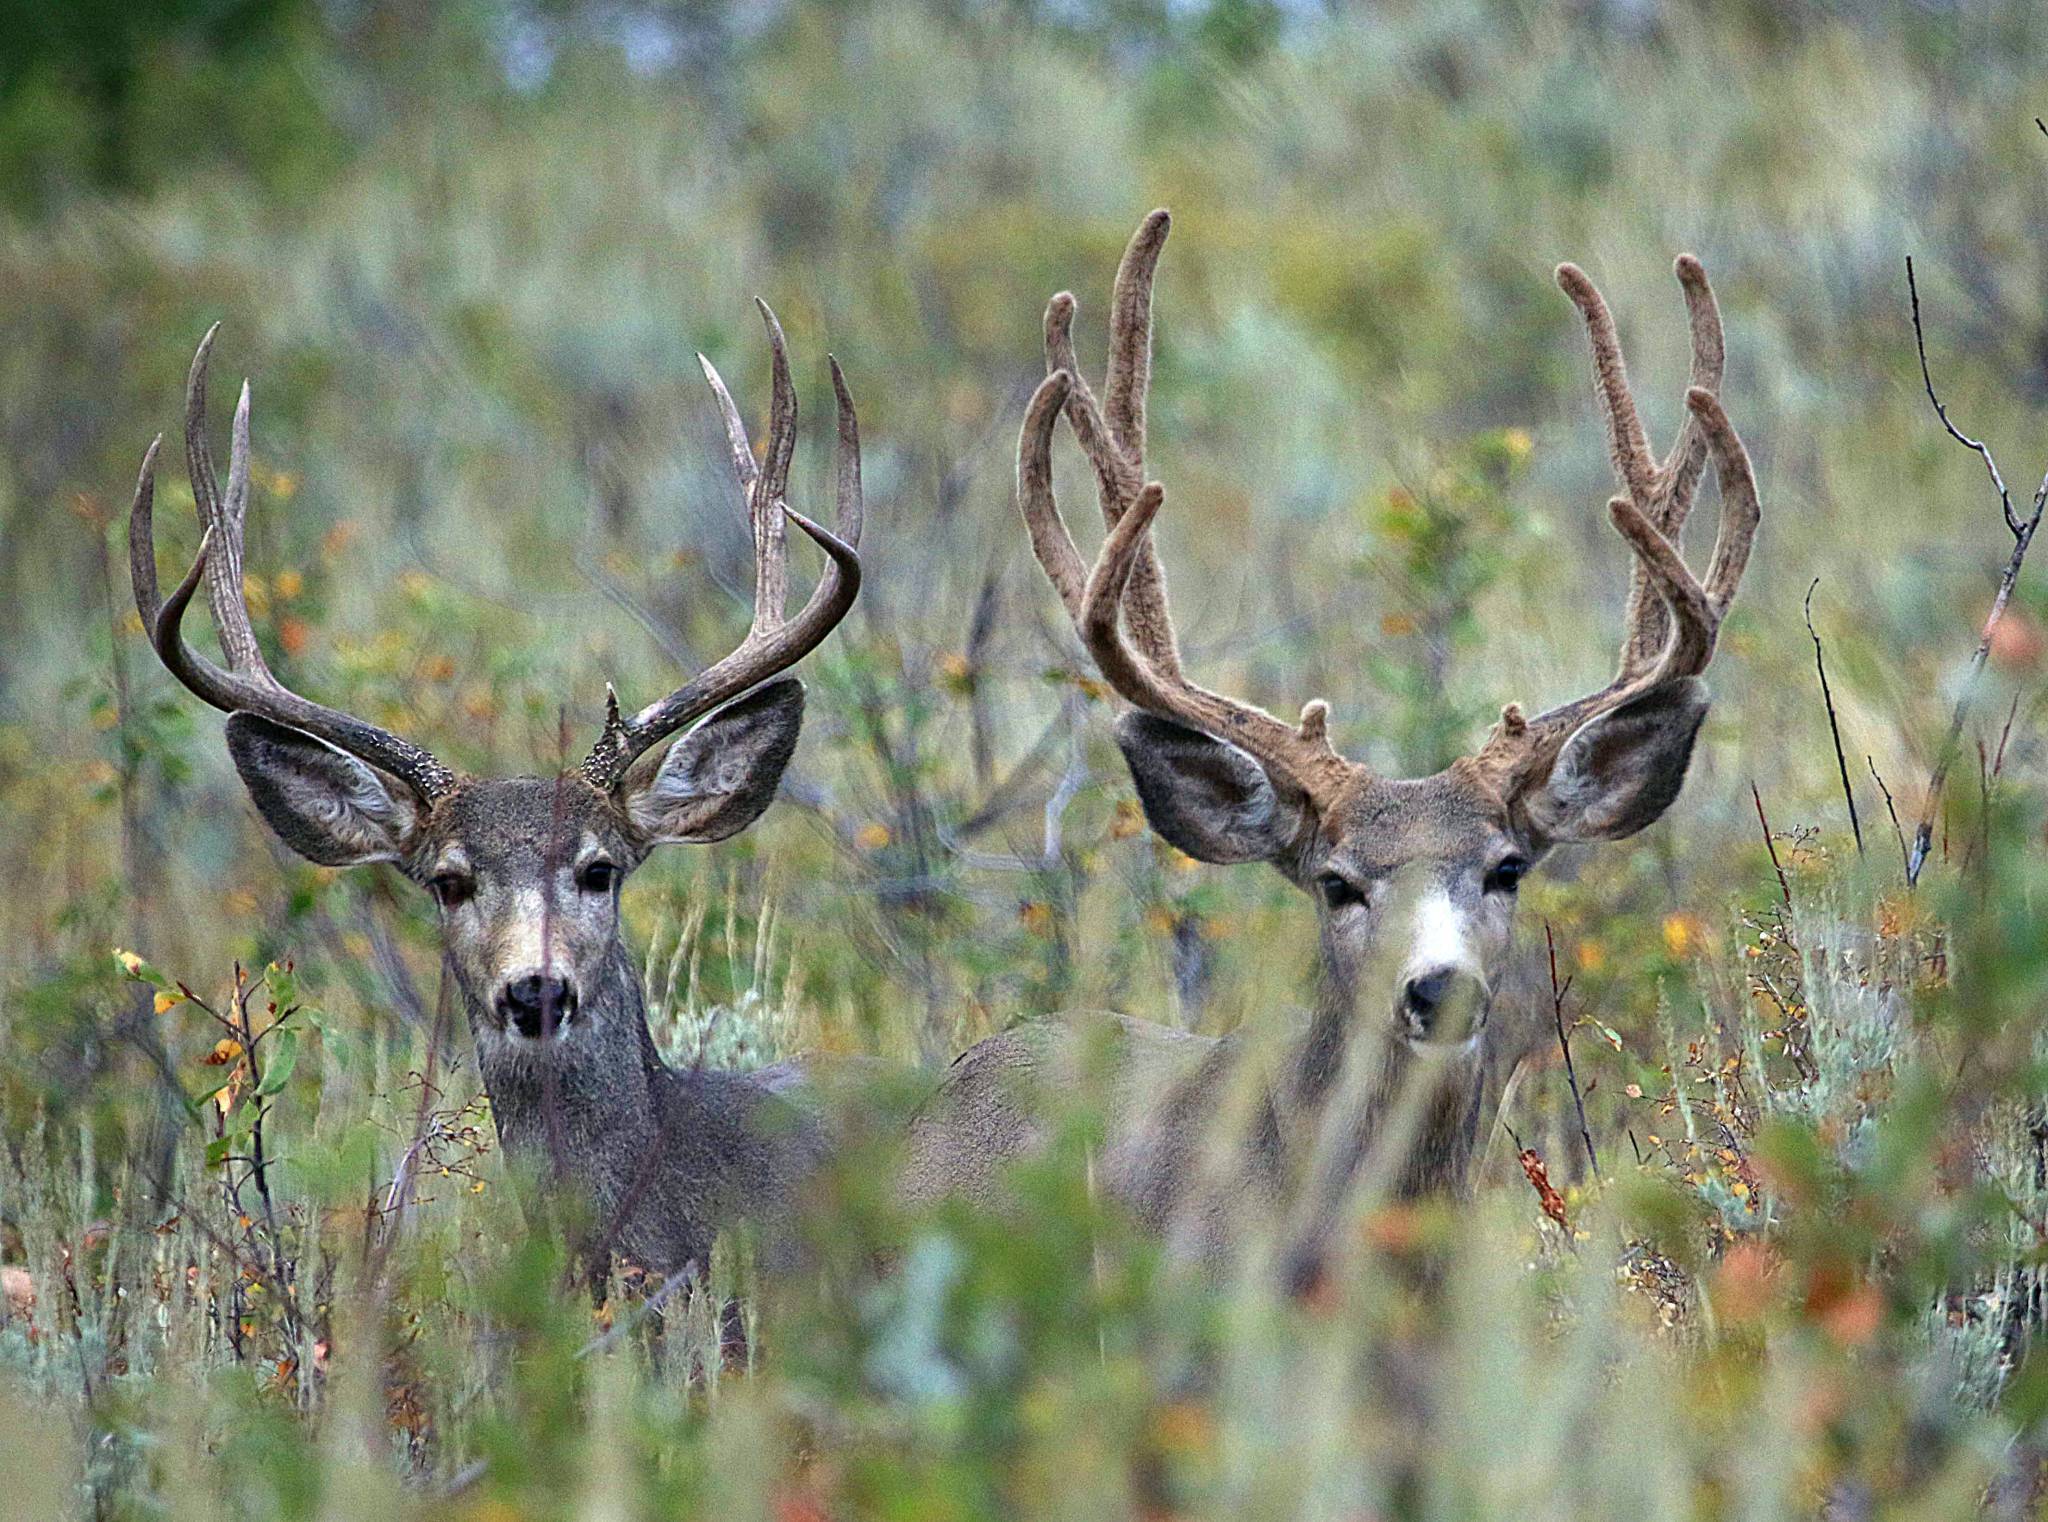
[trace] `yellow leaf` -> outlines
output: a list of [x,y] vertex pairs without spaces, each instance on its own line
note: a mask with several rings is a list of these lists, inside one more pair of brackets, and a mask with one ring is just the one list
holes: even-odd
[[877,850],[889,845],[892,839],[891,833],[887,826],[879,822],[870,822],[862,827],[855,835],[855,844],[865,850]]
[[162,1015],[183,1001],[184,995],[172,992],[158,992],[153,999],[154,1014]]

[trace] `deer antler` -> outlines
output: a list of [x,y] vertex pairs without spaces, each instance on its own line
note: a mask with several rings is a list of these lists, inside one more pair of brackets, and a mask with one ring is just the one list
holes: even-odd
[[[1610,455],[1623,494],[1609,501],[1609,516],[1635,554],[1617,674],[1604,688],[1527,720],[1517,705],[1509,705],[1475,760],[1506,792],[1544,778],[1572,733],[1589,720],[1673,681],[1702,673],[1713,656],[1720,625],[1744,572],[1761,516],[1757,490],[1749,455],[1716,397],[1726,358],[1720,316],[1703,268],[1692,255],[1681,255],[1674,267],[1689,309],[1692,355],[1685,421],[1661,466],[1654,461],[1631,392],[1613,319],[1599,292],[1585,273],[1569,262],[1558,267],[1557,282],[1580,310],[1591,344],[1596,389],[1605,417]],[[1676,548],[1710,453],[1722,491],[1722,516],[1704,584],[1693,576]]]
[[[185,431],[188,472],[204,536],[191,568],[167,599],[160,598],[153,537],[154,472],[162,437],[150,444],[139,475],[130,520],[131,579],[141,624],[164,665],[193,693],[222,712],[250,712],[306,731],[399,778],[427,806],[454,789],[458,775],[422,748],[350,714],[315,703],[287,689],[270,670],[253,631],[244,592],[243,540],[250,479],[250,388],[244,381],[234,418],[226,495],[217,482],[205,428],[207,368],[219,325],[213,325],[198,347],[188,378]],[[220,666],[193,650],[182,638],[181,619],[204,574],[213,618],[227,667]]]
[[[797,405],[782,328],[767,303],[757,301],[773,354],[768,446],[757,466],[745,426],[724,382],[708,359],[698,356],[721,412],[737,478],[747,502],[755,551],[755,605],[750,630],[737,648],[667,696],[624,718],[615,693],[608,687],[606,726],[580,770],[592,785],[609,792],[648,749],[702,715],[785,670],[822,642],[851,608],[862,580],[858,548],[863,516],[858,430],[854,406],[836,359],[830,362],[837,409],[836,532],[828,531],[788,507],[785,497],[796,437]],[[794,523],[826,552],[829,565],[795,620],[786,619],[788,579],[785,519]]]
[[[1134,234],[1120,264],[1111,306],[1111,334],[1104,403],[1099,404],[1079,372],[1070,335],[1075,299],[1065,291],[1052,298],[1044,317],[1049,374],[1030,399],[1019,440],[1018,501],[1037,558],[1107,683],[1137,707],[1240,746],[1265,764],[1277,781],[1295,787],[1320,807],[1364,769],[1337,754],[1327,739],[1327,704],[1311,700],[1293,726],[1258,707],[1199,687],[1185,678],[1150,526],[1164,501],[1164,487],[1146,481],[1143,458],[1151,339],[1151,293],[1157,263],[1171,224],[1166,210],[1151,213]],[[1051,441],[1055,422],[1063,410],[1095,471],[1107,536],[1093,569],[1085,565],[1057,505],[1051,485]]]

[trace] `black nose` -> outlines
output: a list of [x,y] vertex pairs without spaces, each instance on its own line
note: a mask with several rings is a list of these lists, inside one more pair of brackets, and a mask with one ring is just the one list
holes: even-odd
[[[1412,1035],[1419,1039],[1459,1039],[1469,1033],[1477,1017],[1478,991],[1477,981],[1456,968],[1443,967],[1409,978],[1403,986],[1402,1009]],[[1454,1031],[1446,1027],[1454,1023],[1461,1028]]]
[[576,989],[566,978],[551,975],[529,974],[511,980],[500,991],[497,1001],[501,1017],[524,1037],[537,1039],[552,1032],[572,1019],[576,1006]]

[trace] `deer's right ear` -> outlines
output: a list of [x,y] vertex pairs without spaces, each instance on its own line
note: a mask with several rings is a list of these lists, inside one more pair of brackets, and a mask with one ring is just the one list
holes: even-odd
[[392,789],[372,767],[313,735],[246,712],[236,712],[226,720],[226,737],[230,755],[256,807],[279,838],[300,855],[320,865],[336,867],[402,859],[419,826],[419,809],[403,788]]
[[1135,710],[1118,721],[1115,731],[1150,827],[1171,845],[1197,860],[1217,864],[1269,861],[1284,868],[1310,822],[1306,803],[1275,788],[1264,767],[1247,752],[1196,730]]

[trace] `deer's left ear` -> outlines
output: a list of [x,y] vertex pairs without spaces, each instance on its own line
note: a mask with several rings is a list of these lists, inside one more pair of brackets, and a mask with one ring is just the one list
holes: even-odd
[[803,716],[804,690],[800,681],[788,678],[770,683],[715,712],[672,746],[652,776],[629,775],[619,786],[619,797],[631,821],[648,845],[713,842],[730,837],[754,822],[772,801],[797,742]]
[[1710,704],[1705,684],[1691,677],[1663,685],[1623,706],[1589,720],[1565,744],[1547,778],[1515,801],[1515,810],[1541,845],[1617,840],[1641,830],[1660,817],[1681,792],[1696,736]]

